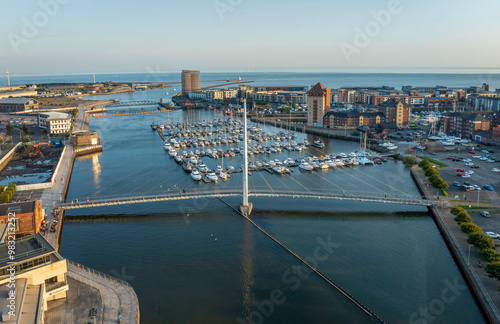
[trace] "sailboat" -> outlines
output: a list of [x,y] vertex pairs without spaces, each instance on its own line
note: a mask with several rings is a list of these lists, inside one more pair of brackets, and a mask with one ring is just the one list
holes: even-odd
[[224,159],[224,157],[222,154],[222,168],[220,170],[219,177],[223,180],[227,180],[227,175],[224,171],[223,163]]
[[157,129],[157,125],[155,124],[154,115],[153,113],[153,121],[151,125],[151,126],[152,131],[155,131]]

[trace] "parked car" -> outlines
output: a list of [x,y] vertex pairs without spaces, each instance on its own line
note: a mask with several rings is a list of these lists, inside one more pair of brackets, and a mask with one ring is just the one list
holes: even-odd
[[474,151],[469,151],[468,153],[472,154],[476,154],[476,152]]
[[493,238],[500,238],[500,235],[494,232],[486,232],[484,233]]
[[465,174],[463,173],[459,173],[461,172],[457,173],[457,176],[461,177]]
[[[457,169],[457,172],[465,172],[465,170],[463,169]],[[499,173],[500,171],[500,170],[498,171]]]
[[484,185],[483,188],[489,191],[493,191],[493,188],[489,185]]
[[469,181],[465,181],[464,184],[464,185],[471,186],[471,183]]
[[471,168],[475,169],[479,169],[481,167],[477,165],[472,165]]
[[472,186],[468,185],[463,185],[462,187],[464,191],[473,191],[474,189]]
[[455,181],[453,182],[453,186],[457,187],[461,187],[461,184],[459,182]]
[[482,215],[484,217],[489,218],[490,217],[490,213],[486,211],[483,211],[479,214]]
[[479,191],[481,191],[481,187],[480,187],[477,185],[473,185],[474,189],[474,190]]
[[498,168],[494,168],[490,171],[495,172],[500,172],[500,169]]
[[471,177],[470,174],[464,174],[460,177],[465,178],[470,178]]

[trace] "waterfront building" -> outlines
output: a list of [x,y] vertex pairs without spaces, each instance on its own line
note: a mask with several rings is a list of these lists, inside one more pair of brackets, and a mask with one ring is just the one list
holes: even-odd
[[446,97],[433,97],[427,99],[426,106],[430,108],[441,108],[445,107],[450,108],[455,108],[458,101],[456,98]]
[[[9,246],[13,244],[8,242],[0,244],[0,294],[5,298],[0,298],[0,307],[3,311],[2,316],[2,322],[23,323],[43,323],[43,314],[47,309],[47,302],[67,297],[68,285],[66,280],[67,262],[39,233],[21,238],[15,239],[15,258],[9,259]],[[12,301],[15,305],[14,314],[9,314],[6,310]],[[11,282],[11,276],[14,272],[16,282]],[[15,289],[11,289],[14,284]]]
[[41,205],[37,199],[33,201],[29,201],[9,203],[0,204],[0,224],[7,224],[10,215],[15,215],[14,217],[15,233],[16,237],[21,237],[34,234],[39,232],[43,218],[43,213]]
[[379,112],[337,112],[331,111],[325,114],[324,119],[323,125],[328,128],[356,128],[360,126],[365,126],[372,127],[377,124],[379,124],[385,120],[384,114]]
[[319,82],[310,89],[307,93],[307,126],[314,126],[323,127],[323,117],[330,109],[331,92],[330,88],[327,88]]
[[207,93],[209,93],[204,91],[198,90],[199,91],[193,90],[195,91],[189,91],[188,94],[188,98],[191,99],[195,99],[206,100],[207,98]]
[[0,99],[0,112],[18,112],[25,111],[38,110],[39,106],[38,101],[30,98],[20,97],[22,98],[4,98]]
[[224,98],[224,94],[222,90],[220,89],[216,89],[214,90],[210,90],[206,92],[206,96],[207,100],[212,102],[215,100],[223,100]]
[[411,110],[411,106],[395,99],[391,99],[387,101],[382,103],[378,107],[378,111],[384,114],[385,118],[385,122],[396,127],[403,127],[408,126],[410,122]]
[[47,129],[49,134],[57,134],[66,133],[70,131],[71,127],[71,115],[67,113],[51,112],[47,112],[38,114],[37,123],[39,127]]
[[473,138],[473,133],[478,130],[489,131],[491,126],[491,119],[485,116],[475,113],[471,113],[453,112],[441,117],[441,124],[440,128],[442,132],[460,137],[469,139]]
[[260,102],[279,103],[283,103],[290,102],[288,103],[307,104],[307,96],[306,92],[300,91],[259,91],[252,94],[252,100]]
[[335,104],[354,104],[356,101],[356,91],[354,90],[347,90],[339,89],[335,91],[332,91],[331,96],[331,102]]
[[475,110],[500,110],[500,98],[492,97],[485,97],[481,95],[475,94],[469,96],[467,100],[469,105],[475,107]]
[[182,84],[182,93],[186,95],[187,95],[189,91],[195,90],[199,90],[200,88],[200,71],[186,70],[182,70],[181,82]]

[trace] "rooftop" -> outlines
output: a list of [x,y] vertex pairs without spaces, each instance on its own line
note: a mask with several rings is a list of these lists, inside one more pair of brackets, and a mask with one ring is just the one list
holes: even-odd
[[38,233],[33,235],[23,237],[15,240],[15,253],[14,258],[12,261],[9,254],[8,244],[4,243],[0,244],[0,269],[10,265],[9,263],[13,261],[17,263],[23,262],[23,261],[39,257],[55,252],[54,248],[51,246],[41,234]]
[[15,213],[19,214],[24,213],[29,213],[34,211],[35,209],[36,204],[36,200],[32,200],[32,201],[9,203],[0,204],[0,216],[8,215],[8,213]]
[[57,120],[66,119],[70,119],[70,114],[66,113],[54,112],[44,112],[46,113],[41,113],[38,115],[47,116],[46,120]]
[[[0,104],[25,104],[31,100],[33,99],[24,97],[19,97],[17,98],[4,98],[0,99]],[[9,94],[7,93],[1,93],[4,94]]]
[[311,88],[307,93],[309,95],[324,95],[325,93],[326,87],[321,83],[319,82]]

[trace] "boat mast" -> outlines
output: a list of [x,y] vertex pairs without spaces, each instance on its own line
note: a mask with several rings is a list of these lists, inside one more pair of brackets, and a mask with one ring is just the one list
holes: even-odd
[[244,110],[243,114],[244,134],[244,152],[243,157],[244,155],[243,168],[243,201],[241,205],[240,203],[239,209],[242,214],[247,217],[251,214],[252,208],[252,204],[248,202],[248,151],[247,132],[246,103],[246,99],[244,99]]

